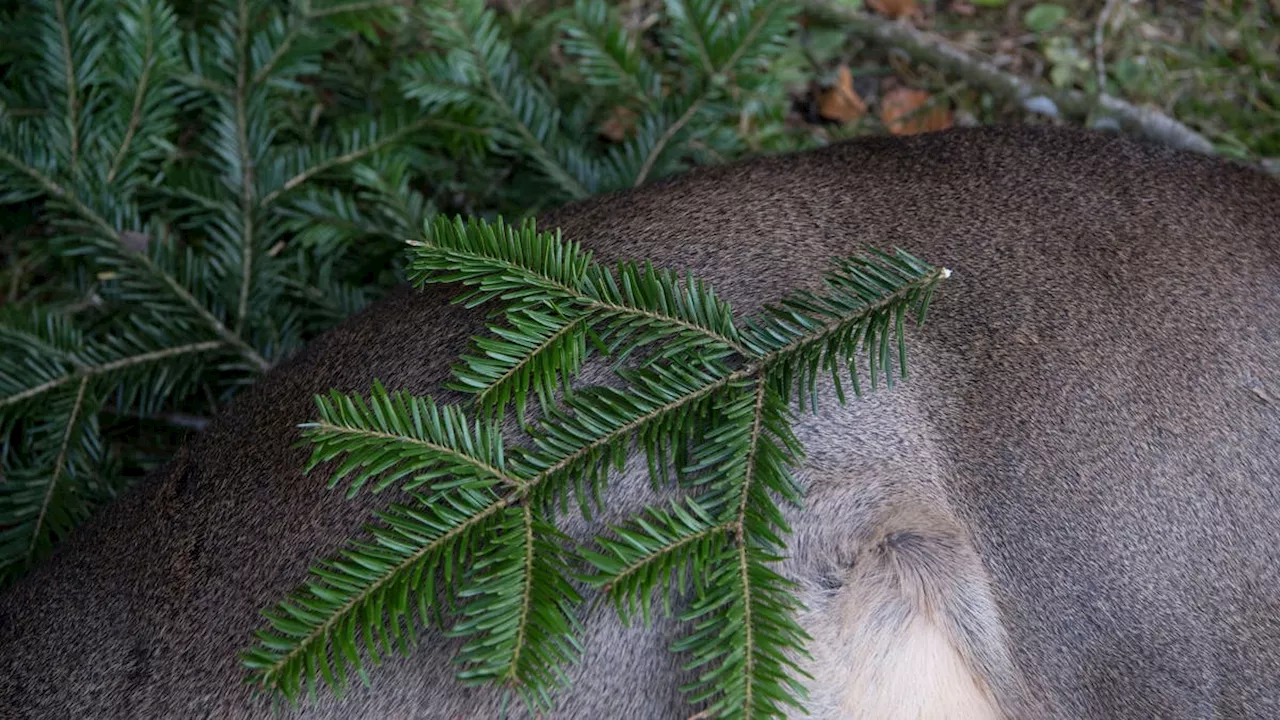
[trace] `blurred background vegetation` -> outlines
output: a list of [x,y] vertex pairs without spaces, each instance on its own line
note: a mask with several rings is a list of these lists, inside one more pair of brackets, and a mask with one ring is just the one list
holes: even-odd
[[702,164],[818,146],[858,135],[921,132],[992,123],[1074,124],[1128,132],[1280,172],[1280,2],[951,0],[491,0],[6,0],[0,3],[0,512],[0,585],[45,557],[70,530],[165,459],[237,392],[325,329],[373,301],[401,278],[401,246],[439,212],[517,218],[598,193],[623,189]]

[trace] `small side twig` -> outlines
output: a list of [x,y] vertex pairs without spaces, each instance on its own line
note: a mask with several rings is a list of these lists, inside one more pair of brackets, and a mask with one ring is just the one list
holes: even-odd
[[1007,73],[988,61],[976,58],[940,37],[917,30],[909,26],[862,13],[837,8],[822,0],[806,0],[805,6],[812,15],[836,23],[853,35],[866,41],[901,50],[916,60],[926,62],[956,73],[972,84],[980,86],[993,93],[1019,102],[1025,109],[1053,116],[1068,115],[1083,118],[1098,109],[1116,119],[1128,131],[1171,146],[1208,154],[1214,153],[1213,143],[1194,130],[1154,108],[1137,106],[1105,93],[1094,96],[1078,91],[1057,89]]
[[1117,4],[1117,0],[1106,0],[1105,4],[1098,17],[1095,28],[1094,39],[1095,65],[1097,76],[1097,90],[1100,94],[1106,91],[1106,75],[1104,46],[1105,32],[1106,27],[1110,22]]

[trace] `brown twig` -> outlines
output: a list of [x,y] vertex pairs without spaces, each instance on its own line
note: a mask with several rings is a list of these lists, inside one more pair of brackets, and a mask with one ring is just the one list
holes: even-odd
[[1105,28],[1110,21],[1117,4],[1117,0],[1107,0],[1096,21],[1094,37],[1095,67],[1097,75],[1097,89],[1100,94],[1106,91],[1106,75],[1104,51]]

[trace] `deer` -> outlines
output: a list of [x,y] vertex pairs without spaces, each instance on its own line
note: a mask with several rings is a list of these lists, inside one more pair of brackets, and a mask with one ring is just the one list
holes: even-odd
[[[913,342],[910,379],[844,406],[830,401],[795,427],[809,454],[798,474],[807,490],[783,564],[805,606],[799,620],[809,636],[807,713],[813,718],[997,720],[1280,717],[1280,283],[1280,181],[1250,167],[1110,133],[1040,126],[1009,126],[847,140],[817,149],[710,166],[552,210],[537,218],[608,260],[635,259],[696,272],[742,312],[753,312],[796,288],[812,287],[831,258],[869,247],[897,247],[951,270]],[[261,622],[259,611],[304,580],[310,563],[356,532],[385,498],[366,494],[349,501],[302,472],[308,453],[297,441],[319,392],[365,392],[373,381],[441,398],[451,362],[481,327],[484,312],[449,303],[449,287],[400,288],[308,345],[232,401],[168,463],[77,531],[54,556],[0,597],[0,716],[16,718],[497,718],[502,695],[494,688],[462,686],[453,675],[454,640],[428,631],[408,657],[388,656],[363,684],[275,710],[245,685],[238,655]],[[668,647],[677,630],[672,619],[625,628],[607,606],[583,616],[585,651],[550,718],[681,718],[698,716],[679,689],[691,673]],[[644,502],[650,490],[642,472],[630,470],[612,483],[619,507]],[[565,533],[581,533],[584,520],[567,517]]]

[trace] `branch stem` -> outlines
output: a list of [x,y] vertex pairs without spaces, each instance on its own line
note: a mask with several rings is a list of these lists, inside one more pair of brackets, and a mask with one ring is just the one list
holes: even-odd
[[61,42],[63,66],[66,83],[67,104],[65,121],[71,144],[70,171],[73,176],[77,173],[80,150],[79,117],[79,92],[71,43],[69,23],[66,12],[65,0],[55,0],[54,5]]
[[356,429],[325,423],[308,423],[301,426],[306,429],[331,432],[349,436],[353,435],[420,446],[442,454],[448,454],[456,460],[464,462],[509,486],[518,487],[524,485],[527,481],[503,471],[466,454],[458,452],[450,448],[427,441],[373,430]]
[[434,118],[422,118],[373,143],[318,163],[294,175],[279,188],[267,194],[260,203],[263,207],[269,206],[284,194],[295,189],[318,175],[334,168],[360,160],[434,123]]
[[154,21],[147,8],[147,36],[144,65],[134,97],[127,128],[107,175],[107,183],[111,184],[115,179],[123,163],[140,124],[143,104],[150,84],[150,79],[156,60],[156,41]]
[[[675,123],[665,131],[647,157],[632,187],[640,187],[649,175],[662,151],[681,129],[690,122],[709,96],[714,86],[714,76],[727,72],[734,67],[747,47],[752,43],[764,24],[772,9],[761,11],[760,16],[750,29],[742,42],[726,62],[718,68],[707,67],[709,74],[702,91]],[[709,60],[703,59],[709,66]]]
[[50,380],[13,395],[0,399],[0,409],[7,407],[56,389],[78,379],[85,380],[108,373],[140,365],[181,355],[211,351],[221,347],[225,344],[220,341],[206,341],[149,352],[94,366],[79,366],[76,371],[57,379]]
[[249,27],[248,0],[239,0],[238,5],[236,61],[237,65],[234,95],[235,116],[240,174],[240,193],[242,276],[236,318],[235,333],[241,332],[245,325],[251,291],[255,246],[254,239],[254,219],[255,173],[248,140],[247,97],[253,80],[248,77]]
[[71,439],[77,426],[90,377],[84,376],[81,381],[74,404],[70,413],[52,473],[48,481],[39,511],[32,528],[30,542],[27,549],[26,556],[28,562],[33,557],[49,507],[60,477],[66,464]]
[[584,199],[591,194],[584,185],[556,160],[543,143],[530,129],[510,105],[505,97],[499,90],[493,80],[492,70],[488,65],[483,54],[476,45],[473,36],[465,28],[458,26],[455,15],[450,15],[454,20],[454,28],[460,36],[467,38],[467,49],[474,61],[484,84],[485,92],[514,126],[527,145],[531,153],[546,173],[554,179],[575,200]]

